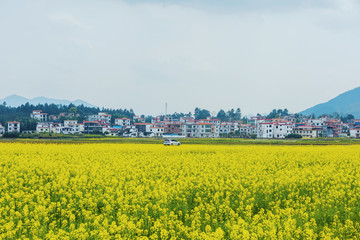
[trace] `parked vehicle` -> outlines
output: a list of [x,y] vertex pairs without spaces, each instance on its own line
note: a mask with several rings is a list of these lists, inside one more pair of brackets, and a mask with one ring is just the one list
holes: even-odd
[[164,145],[167,146],[173,145],[178,146],[182,145],[181,144],[181,143],[175,140],[169,139],[168,139],[164,141]]

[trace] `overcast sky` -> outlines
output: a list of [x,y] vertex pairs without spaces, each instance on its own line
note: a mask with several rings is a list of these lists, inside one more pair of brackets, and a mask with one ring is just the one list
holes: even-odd
[[16,94],[31,98],[39,96],[72,100],[81,99],[95,105],[116,108],[133,108],[136,113],[159,114],[164,112],[164,104],[168,102],[168,112],[190,112],[197,106],[214,111],[240,107],[244,114],[269,112],[274,108],[288,108],[290,112],[297,112],[330,99],[343,92],[360,86],[360,69],[359,65],[360,47],[360,1],[343,0],[323,1],[299,0],[261,0],[257,1],[247,0],[182,0],[177,1],[145,0],[141,1],[105,0],[0,0],[0,99],[12,94]]

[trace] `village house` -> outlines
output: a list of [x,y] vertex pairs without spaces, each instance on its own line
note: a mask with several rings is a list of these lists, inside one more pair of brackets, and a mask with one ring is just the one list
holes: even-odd
[[56,133],[61,134],[75,134],[74,132],[74,128],[67,126],[60,126],[56,127]]
[[79,122],[76,120],[64,120],[64,126],[69,126],[77,124]]
[[246,137],[252,135],[252,133],[253,129],[251,124],[240,124],[239,127],[239,131],[240,135]]
[[119,128],[105,127],[102,129],[104,135],[105,134],[107,136],[118,136],[119,134],[120,129]]
[[212,137],[212,124],[210,123],[197,123],[195,124],[196,128],[195,133],[195,137],[202,138],[208,138]]
[[102,130],[105,125],[106,127],[106,123],[105,122],[97,121],[83,121],[84,126],[84,130],[83,133],[89,134],[98,133],[102,133]]
[[151,126],[150,127],[150,131],[152,136],[155,137],[162,137],[164,134],[165,128],[161,126],[153,125]]
[[11,133],[20,133],[20,122],[8,122],[8,129],[7,131]]
[[115,125],[122,126],[130,126],[131,122],[129,118],[116,118],[115,121]]
[[151,129],[150,131],[151,124],[149,123],[134,123],[134,125],[137,130],[138,136],[136,137],[141,137],[146,136],[151,134]]
[[164,131],[165,134],[176,134],[181,135],[182,133],[182,123],[180,122],[168,122],[170,123],[165,124]]
[[145,123],[145,118],[143,118],[139,116],[134,116],[133,119],[135,123]]
[[49,115],[48,118],[48,120],[56,121],[60,119],[60,116],[58,115]]
[[180,120],[179,121],[183,123],[195,123],[195,119],[191,117],[180,117]]
[[123,129],[124,133],[123,134],[124,137],[136,137],[138,136],[137,129],[134,125],[129,125],[131,126],[125,126]]
[[0,123],[0,135],[2,136],[5,132],[5,127],[1,125],[3,124]]
[[292,133],[293,125],[292,123],[286,122],[282,122],[278,121],[280,122],[275,122],[273,125],[273,138],[277,138],[277,139],[281,138],[285,138],[288,135]]
[[272,122],[260,122],[258,126],[257,137],[260,138],[273,138],[273,127],[274,123]]
[[42,110],[33,110],[33,111],[30,115],[30,117],[37,120],[42,122],[46,122],[48,118],[48,113],[43,113]]
[[183,124],[182,125],[182,136],[189,137],[195,137],[196,126],[195,123],[185,123]]
[[355,128],[350,128],[349,133],[351,138],[360,138],[360,127],[353,127]]
[[323,128],[311,126],[312,125],[301,125],[293,127],[293,133],[296,134],[300,135],[304,138],[316,138],[320,136],[323,132]]
[[61,126],[61,124],[60,123],[46,122],[38,122],[36,128],[36,132],[39,133],[57,133],[57,128]]
[[219,125],[221,124],[221,120],[219,119],[213,119],[209,118],[207,119],[200,119],[199,118],[198,123],[210,123],[214,125]]
[[100,112],[96,115],[89,115],[88,117],[88,121],[90,122],[99,121],[103,121],[108,124],[112,123],[111,122],[111,115],[108,114],[103,112]]
[[64,120],[64,125],[62,126],[57,126],[56,131],[57,133],[66,134],[82,134],[80,133],[84,132],[84,124],[79,124],[77,120]]

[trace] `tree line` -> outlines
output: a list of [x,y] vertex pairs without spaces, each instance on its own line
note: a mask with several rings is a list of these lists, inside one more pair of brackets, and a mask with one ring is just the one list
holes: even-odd
[[[65,105],[51,104],[40,104],[34,105],[27,103],[20,106],[16,107],[7,106],[6,102],[0,105],[0,122],[4,127],[10,121],[17,121],[21,122],[21,130],[35,130],[36,128],[37,120],[30,118],[30,114],[35,110],[39,110],[50,115],[58,115],[61,113],[73,113],[74,117],[71,118],[79,121],[80,122],[87,120],[86,115],[98,114],[98,112],[105,112],[112,115],[113,120],[114,122],[114,118],[119,118],[126,117],[132,119],[135,114],[133,110],[121,109],[102,108],[96,107],[89,107],[82,105],[75,106],[74,104]],[[61,117],[58,121],[62,121],[70,118],[66,117]]]

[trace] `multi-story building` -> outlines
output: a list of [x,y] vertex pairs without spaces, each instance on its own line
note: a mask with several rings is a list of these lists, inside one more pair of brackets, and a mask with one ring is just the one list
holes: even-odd
[[3,135],[5,132],[5,127],[1,125],[3,124],[0,123],[0,135]]
[[137,128],[133,125],[129,125],[131,126],[125,126],[123,129],[124,133],[123,134],[124,137],[137,137],[138,135]]
[[213,134],[212,129],[212,124],[210,123],[196,123],[195,126],[196,126],[195,135],[194,137],[203,138],[208,138],[212,137]]
[[151,133],[151,129],[150,131],[151,124],[149,123],[135,123],[134,125],[137,130],[138,136],[138,137],[150,135]]
[[8,122],[8,132],[13,133],[20,133],[20,122]]
[[251,124],[240,124],[239,127],[239,132],[241,136],[246,137],[252,135],[252,133],[253,129]]
[[42,122],[46,122],[48,118],[48,113],[43,113],[42,110],[33,110],[33,111],[30,115],[31,118],[36,119]]
[[273,125],[273,138],[284,138],[288,135],[292,133],[293,125],[292,123],[286,122],[275,122]]
[[304,138],[315,138],[320,137],[323,133],[324,129],[320,127],[316,127],[308,125],[298,125],[300,126],[293,127],[293,133],[296,134],[300,135]]
[[272,122],[260,122],[257,128],[257,137],[260,138],[273,138],[273,129],[274,123]]
[[61,124],[60,123],[46,122],[38,122],[36,128],[36,132],[39,133],[55,133],[57,132],[57,128],[61,126]]
[[329,119],[323,118],[319,118],[321,119],[310,119],[307,121],[307,125],[309,125],[319,127],[323,127],[325,126],[325,122]]
[[350,128],[349,133],[350,137],[355,138],[360,138],[360,128]]
[[182,133],[182,123],[180,122],[168,122],[170,123],[166,123],[164,129],[164,133],[167,134],[176,134],[181,135]]
[[185,123],[195,123],[195,119],[191,117],[180,117],[180,122]]
[[88,120],[89,122],[98,121],[103,121],[108,124],[112,123],[111,122],[111,115],[107,114],[103,112],[100,112],[96,115],[90,115],[88,116]]
[[257,128],[257,132],[256,134],[258,138],[284,138],[288,135],[292,133],[293,123],[291,122],[286,122],[282,121],[279,119],[262,119],[258,124]]
[[151,126],[150,127],[150,131],[153,137],[162,137],[164,133],[165,130],[164,127],[153,125]]
[[207,119],[200,119],[199,118],[198,123],[210,123],[214,125],[219,125],[221,124],[221,120],[219,119],[215,119],[209,118]]
[[106,124],[103,123],[99,121],[84,121],[83,123],[84,129],[83,133],[90,134],[97,133],[101,133],[103,128]]
[[56,132],[58,133],[65,134],[80,134],[84,132],[84,124],[81,124],[77,123],[77,120],[65,120],[64,122],[64,126],[59,126],[56,128]]
[[131,122],[129,118],[116,118],[115,121],[115,125],[120,126],[130,126]]
[[139,123],[145,123],[145,118],[143,118],[139,116],[134,116],[133,118],[134,122]]
[[195,137],[196,127],[195,123],[185,123],[183,124],[182,125],[182,136],[189,137]]
[[68,126],[77,124],[79,122],[76,120],[64,120],[64,126]]

